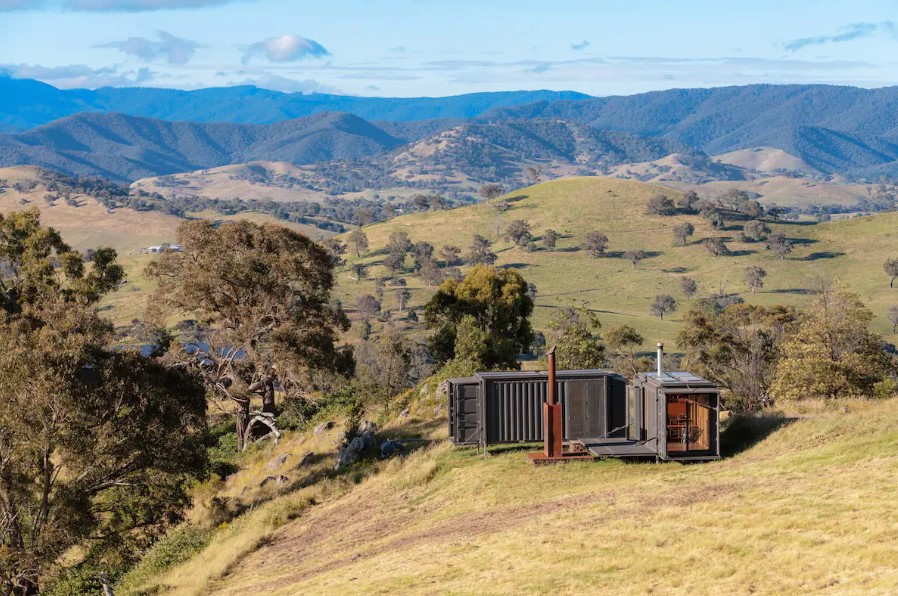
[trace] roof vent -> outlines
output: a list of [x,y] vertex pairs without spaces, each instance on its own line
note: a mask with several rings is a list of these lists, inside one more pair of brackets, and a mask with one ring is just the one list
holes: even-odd
[[663,375],[663,362],[664,348],[664,344],[659,342],[657,345],[657,375],[660,379]]

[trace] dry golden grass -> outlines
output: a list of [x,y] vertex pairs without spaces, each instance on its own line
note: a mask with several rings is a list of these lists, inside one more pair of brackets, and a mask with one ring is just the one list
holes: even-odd
[[[532,467],[524,461],[523,450],[506,450],[484,460],[470,450],[458,450],[444,443],[389,464],[350,492],[305,510],[297,520],[271,534],[257,550],[242,558],[219,580],[201,584],[213,594],[393,594],[663,593],[668,594],[774,593],[886,594],[898,591],[898,567],[893,546],[898,538],[898,512],[893,506],[898,484],[898,401],[874,404],[852,403],[848,413],[833,410],[789,424],[753,448],[724,461],[702,465],[602,463],[571,464],[560,467]],[[226,557],[232,543],[221,542],[218,557]],[[245,555],[245,538],[232,546]]]

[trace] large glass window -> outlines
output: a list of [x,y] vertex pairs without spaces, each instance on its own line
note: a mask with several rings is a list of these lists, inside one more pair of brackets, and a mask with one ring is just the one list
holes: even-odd
[[716,396],[705,394],[667,394],[667,451],[670,453],[692,451],[706,451],[711,449],[714,434],[716,430],[713,424],[714,419],[713,414]]

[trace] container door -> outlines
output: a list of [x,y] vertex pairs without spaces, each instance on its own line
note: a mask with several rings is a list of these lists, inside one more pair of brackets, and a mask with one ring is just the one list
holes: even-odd
[[603,437],[605,422],[604,413],[604,380],[598,379],[587,379],[585,380],[572,380],[564,381],[562,391],[564,408],[565,434],[566,440]]
[[450,392],[454,407],[454,425],[450,424],[450,429],[453,433],[453,441],[458,444],[475,444],[479,442],[480,420],[478,403],[479,384],[467,384],[451,385]]

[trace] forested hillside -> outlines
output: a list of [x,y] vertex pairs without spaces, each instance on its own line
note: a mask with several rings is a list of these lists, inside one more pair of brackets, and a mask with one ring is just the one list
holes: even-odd
[[203,89],[192,91],[149,88],[114,88],[62,90],[38,81],[6,78],[0,72],[0,127],[8,127],[12,130],[24,130],[84,111],[105,113],[118,112],[136,116],[169,120],[266,124],[331,111],[347,112],[369,120],[413,121],[443,118],[470,118],[495,107],[519,105],[545,100],[586,98],[584,94],[568,91],[521,91],[467,94],[451,97],[389,98],[346,96],[323,94],[285,93],[249,86]]

